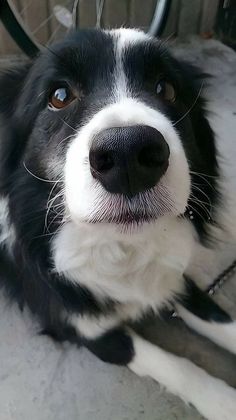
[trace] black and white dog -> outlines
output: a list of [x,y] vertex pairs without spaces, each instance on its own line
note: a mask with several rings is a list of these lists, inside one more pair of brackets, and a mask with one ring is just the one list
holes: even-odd
[[122,29],[111,31],[84,30],[71,35],[65,40],[43,53],[34,61],[2,74],[0,82],[1,145],[0,150],[1,228],[1,281],[8,293],[22,307],[26,304],[38,318],[44,332],[59,340],[70,340],[85,346],[101,359],[108,362],[127,366],[139,375],[149,375],[198,409],[206,418],[214,420],[233,420],[236,416],[236,391],[188,361],[168,353],[138,336],[132,329],[132,321],[140,320],[151,311],[158,312],[172,304],[186,323],[196,330],[232,352],[236,352],[236,323],[190,280],[191,267],[198,249],[207,250],[207,244],[217,230],[219,222],[218,215],[222,216],[221,175],[217,157],[214,135],[206,116],[206,105],[202,95],[202,77],[196,69],[172,57],[160,42],[139,31]]

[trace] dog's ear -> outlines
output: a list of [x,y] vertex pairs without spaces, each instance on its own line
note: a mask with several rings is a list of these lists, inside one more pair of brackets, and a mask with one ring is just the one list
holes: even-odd
[[[21,94],[28,74],[32,64],[27,61],[8,70],[3,69],[0,73],[0,136],[1,141],[0,156],[0,188],[3,192],[10,178],[10,175],[15,167],[20,158],[25,140],[21,134],[15,119],[15,114],[19,98]],[[27,121],[24,122],[27,126]]]
[[[208,87],[211,76],[204,72],[199,68],[189,63],[172,57],[172,66],[175,70],[176,75],[179,88],[180,104],[182,109],[181,114],[175,123],[177,128],[185,124],[187,119],[191,121],[191,126],[195,140],[194,142],[195,150],[194,162],[198,161],[198,164],[202,164],[203,166],[200,171],[205,173],[210,176],[217,176],[218,172],[217,165],[217,154],[215,144],[215,137],[207,117],[208,114],[207,107],[206,88]],[[207,162],[207,166],[205,169],[205,162]]]
[[217,181],[219,172],[217,157],[217,149],[215,143],[215,136],[207,117],[208,116],[206,90],[212,77],[191,64],[180,61],[176,61],[175,67],[179,73],[181,89],[181,100],[185,106],[183,114],[179,119],[176,124],[177,129],[186,125],[186,116],[190,122],[192,131],[194,135],[194,140],[191,148],[189,140],[185,145],[186,150],[191,149],[191,154],[188,160],[190,165],[192,184],[192,190],[189,202],[189,208],[195,212],[193,222],[199,234],[200,238],[203,242],[210,239],[207,233],[207,227],[209,223],[214,225],[214,209],[220,198]]
[[203,160],[207,159],[210,164],[208,170],[208,171],[212,170],[211,176],[217,175],[217,168],[216,153],[214,135],[207,118],[207,100],[205,95],[206,89],[208,86],[211,76],[201,70],[197,67],[185,62],[179,62],[178,64],[182,77],[182,91],[181,95],[186,106],[186,114],[190,117],[199,153],[200,153]]
[[6,69],[1,70],[0,75],[0,90],[1,94],[0,99],[0,112],[7,120],[11,119],[11,118],[14,113],[19,96],[23,88],[24,83],[28,73],[32,65],[28,60],[27,62],[21,63],[16,66],[10,69]]

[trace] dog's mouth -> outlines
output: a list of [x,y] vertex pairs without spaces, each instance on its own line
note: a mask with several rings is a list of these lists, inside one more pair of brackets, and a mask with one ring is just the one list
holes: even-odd
[[142,211],[141,214],[138,210],[136,211],[130,211],[128,212],[126,211],[122,213],[118,214],[109,214],[105,216],[95,216],[88,219],[88,222],[93,224],[98,223],[107,223],[126,226],[132,225],[135,226],[141,226],[145,223],[150,223],[158,218],[156,214],[152,214],[146,213],[145,215]]
[[101,223],[107,223],[117,225],[123,228],[140,227],[146,223],[151,223],[163,216],[169,214],[178,214],[170,194],[166,187],[159,185],[151,189],[131,197],[120,194],[116,194],[104,193],[100,195],[96,201],[94,208],[87,219],[87,222],[92,224]]

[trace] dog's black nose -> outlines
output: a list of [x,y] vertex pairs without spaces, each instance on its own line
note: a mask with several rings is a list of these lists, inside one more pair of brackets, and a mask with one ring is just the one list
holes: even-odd
[[89,156],[91,172],[94,178],[100,181],[106,190],[112,193],[120,193],[131,196],[154,187],[168,168],[168,161],[170,152],[168,145],[160,132],[150,126],[136,125],[138,126],[118,127],[110,128],[99,133],[93,140]]

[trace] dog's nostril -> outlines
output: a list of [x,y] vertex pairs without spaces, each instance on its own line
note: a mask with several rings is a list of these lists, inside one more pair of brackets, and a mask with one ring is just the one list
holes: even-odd
[[98,150],[90,153],[89,160],[90,158],[90,164],[93,169],[99,172],[105,172],[111,169],[114,165],[114,161],[110,152],[98,151]]
[[169,149],[167,143],[165,147],[163,144],[161,148],[154,145],[148,145],[142,148],[139,153],[138,157],[138,161],[141,166],[148,168],[157,168],[161,166],[163,164],[167,162],[169,155]]
[[150,167],[154,167],[158,165],[160,160],[158,154],[158,152],[153,150],[153,149],[150,145],[150,147],[147,146],[140,151],[138,157],[138,161],[141,166]]

